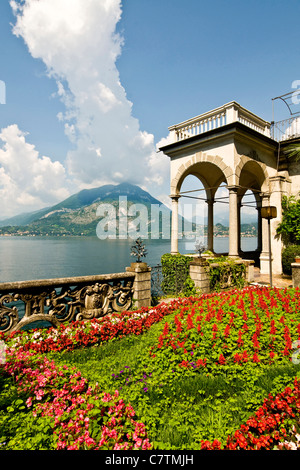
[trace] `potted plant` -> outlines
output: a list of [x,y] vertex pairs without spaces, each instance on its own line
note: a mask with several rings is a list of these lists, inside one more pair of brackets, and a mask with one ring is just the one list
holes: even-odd
[[138,266],[142,268],[143,267],[147,267],[147,264],[141,262],[141,258],[146,256],[148,254],[146,248],[141,239],[142,238],[138,238],[135,243],[131,248],[131,256],[132,256],[136,257],[136,261],[135,263],[131,263],[131,266],[134,267]]

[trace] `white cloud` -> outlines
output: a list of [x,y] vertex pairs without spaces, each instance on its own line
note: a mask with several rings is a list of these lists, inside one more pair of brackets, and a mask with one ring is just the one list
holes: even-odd
[[162,185],[168,177],[169,169],[169,161],[161,154],[156,154],[153,135],[140,129],[139,122],[132,114],[132,104],[127,98],[126,93],[121,84],[116,62],[122,51],[123,39],[116,31],[116,26],[122,15],[121,0],[11,0],[11,5],[16,17],[14,33],[25,41],[32,56],[41,60],[46,64],[49,75],[57,81],[57,95],[65,106],[65,112],[58,115],[58,120],[65,122],[65,132],[73,146],[66,156],[65,167],[68,174],[73,180],[75,187],[91,187],[109,182],[116,183],[127,181],[148,187],[152,192],[155,185]]
[[1,208],[0,217],[3,218],[23,212],[35,210],[60,201],[69,196],[69,191],[66,189],[67,183],[64,166],[58,161],[52,162],[50,158],[46,156],[40,156],[38,152],[32,144],[25,141],[26,133],[22,132],[15,124],[2,129],[0,135],[0,139],[2,146],[0,144],[0,192]]

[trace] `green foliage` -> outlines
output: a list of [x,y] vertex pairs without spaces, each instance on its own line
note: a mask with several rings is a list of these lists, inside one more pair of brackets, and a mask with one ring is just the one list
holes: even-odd
[[290,245],[283,249],[282,254],[282,265],[283,273],[288,275],[292,275],[292,270],[291,263],[295,263],[295,258],[296,256],[300,257],[300,245]]
[[300,147],[299,143],[295,143],[297,144],[291,144],[286,148],[284,152],[288,157],[289,158],[295,158],[295,161],[300,161]]
[[245,264],[241,263],[236,263],[228,257],[222,256],[221,257],[209,260],[210,264],[209,268],[210,286],[211,291],[218,291],[227,287],[235,287],[240,288],[244,287],[245,283],[245,278],[246,268]]
[[285,246],[292,245],[300,245],[300,199],[296,200],[294,196],[289,197],[285,196],[282,199],[282,222],[278,226],[276,232],[276,238],[281,238]]
[[190,263],[193,259],[193,257],[183,255],[179,254],[173,255],[168,253],[163,255],[161,259],[163,279],[161,287],[163,291],[166,295],[174,295],[183,294],[187,296],[192,295],[196,292],[193,282],[189,275],[189,267]]

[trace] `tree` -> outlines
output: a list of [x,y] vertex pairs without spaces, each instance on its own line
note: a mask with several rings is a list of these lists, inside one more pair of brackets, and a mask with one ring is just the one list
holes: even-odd
[[288,196],[283,196],[282,201],[282,222],[278,226],[276,232],[276,238],[281,238],[285,246],[294,245],[300,245],[300,199],[296,200],[295,196],[286,197]]

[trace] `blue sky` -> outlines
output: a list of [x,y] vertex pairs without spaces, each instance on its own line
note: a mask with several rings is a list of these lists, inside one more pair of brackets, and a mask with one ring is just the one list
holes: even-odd
[[[169,192],[168,160],[155,152],[157,143],[168,135],[169,126],[234,100],[267,120],[272,120],[272,98],[291,91],[292,81],[300,80],[299,59],[299,21],[300,5],[298,0],[218,0],[210,2],[198,0],[27,0],[0,0],[0,79],[6,83],[6,103],[0,105],[0,182],[1,218],[51,205],[86,187],[94,187],[110,182],[117,183],[126,180],[140,185],[165,202]],[[284,103],[275,102],[275,118],[279,120],[288,117]],[[12,31],[17,22],[18,30]]]

